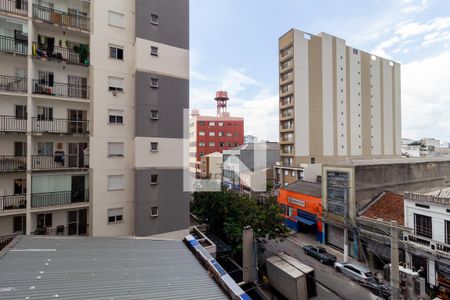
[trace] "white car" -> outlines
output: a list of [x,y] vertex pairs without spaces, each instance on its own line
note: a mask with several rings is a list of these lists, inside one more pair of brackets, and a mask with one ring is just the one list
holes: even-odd
[[356,264],[341,262],[336,262],[334,265],[335,270],[342,273],[348,277],[354,280],[365,283],[371,278],[373,277],[373,275],[368,268],[360,265]]

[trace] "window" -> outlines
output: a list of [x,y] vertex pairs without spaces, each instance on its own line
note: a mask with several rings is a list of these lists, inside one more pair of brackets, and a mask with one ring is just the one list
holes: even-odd
[[207,125],[211,126],[215,126],[215,122],[209,122],[209,124]]
[[23,120],[27,119],[27,109],[26,105],[16,105],[15,108],[15,118],[18,119],[23,119]]
[[222,142],[220,142],[219,145],[220,147],[224,147],[224,143]]
[[199,121],[199,125],[202,126],[206,125],[205,124],[205,121]]
[[224,136],[224,132],[219,132],[218,135],[220,136]]
[[38,106],[37,109],[37,116],[38,120],[43,121],[52,121],[53,119],[53,109],[52,107],[48,107]]
[[446,243],[449,244],[450,244],[450,221],[445,221],[446,239]]
[[122,47],[114,46],[110,46],[110,58],[121,60],[123,60],[123,49]]
[[200,147],[204,147],[205,146],[205,142],[199,142],[198,146]]
[[38,229],[51,228],[52,226],[52,213],[48,213],[44,214],[37,214],[37,215],[36,221],[37,220],[36,226]]
[[431,217],[418,214],[414,214],[415,220],[415,234],[421,236],[426,237],[431,239],[432,237],[432,219]]
[[158,56],[158,47],[152,46],[151,45],[151,49],[150,54],[153,56]]
[[118,110],[110,109],[109,111],[108,109],[109,117],[109,123],[112,124],[123,124],[123,110]]
[[209,146],[213,147],[214,145],[215,147],[215,142],[209,142]]
[[202,152],[200,152],[200,157],[204,157],[202,156],[206,155]]
[[296,171],[292,170],[294,171],[291,171],[291,176],[294,177],[296,176]]
[[289,172],[288,174],[288,170],[284,170],[284,175],[287,176],[288,176]]
[[428,209],[431,207],[428,205],[427,205],[416,203],[415,206],[418,207]]
[[159,111],[157,110],[151,110],[150,113],[150,119],[153,120],[158,120],[159,118]]
[[151,142],[151,152],[157,152],[158,150],[158,143],[156,142]]
[[287,214],[289,217],[293,217],[293,215],[294,209],[292,207],[288,206],[287,208],[288,208]]
[[113,209],[108,209],[107,213],[108,217],[108,224],[123,222],[123,208],[115,208]]
[[156,174],[151,174],[150,177],[150,184],[154,185],[158,183],[158,175]]
[[209,136],[215,136],[215,132],[209,132]]
[[357,55],[358,54],[358,50],[357,49],[353,49],[353,54]]
[[159,25],[159,16],[155,14],[151,14],[151,24],[155,25]]
[[124,189],[124,175],[108,175],[108,190],[111,191],[116,190],[120,190]]
[[26,223],[26,216],[14,216],[13,221],[13,232],[16,233],[25,233]]
[[199,136],[205,136],[205,132],[203,131],[199,131]]
[[108,11],[108,23],[110,26],[121,27],[119,28],[124,28],[124,14],[112,11]]
[[224,122],[218,122],[218,126],[224,126]]
[[157,217],[158,215],[158,208],[157,206],[153,206],[149,209],[151,209],[150,216],[153,217]]
[[124,155],[124,143],[122,142],[108,142],[108,157],[123,157]]
[[115,77],[108,77],[108,81],[109,91],[118,91],[122,92],[123,90],[124,83],[124,79],[123,78]]
[[156,78],[151,78],[150,85],[152,88],[158,88],[159,86],[159,80]]
[[38,142],[38,155],[45,156],[49,156],[53,155],[53,142]]
[[227,137],[231,137],[232,135],[232,133],[228,132],[227,135]]

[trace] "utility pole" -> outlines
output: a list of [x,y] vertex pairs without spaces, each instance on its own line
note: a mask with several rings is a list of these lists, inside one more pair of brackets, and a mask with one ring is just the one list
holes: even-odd
[[348,218],[348,190],[346,186],[344,189],[344,255],[343,259],[345,263],[346,261],[347,263],[349,254],[348,234],[348,223],[349,225]]
[[398,225],[397,221],[392,220],[390,223],[391,239],[390,252],[391,250],[391,267],[390,274],[391,292],[392,300],[400,300],[400,295],[399,290],[400,292],[399,279],[399,251],[398,242],[399,244],[398,237]]

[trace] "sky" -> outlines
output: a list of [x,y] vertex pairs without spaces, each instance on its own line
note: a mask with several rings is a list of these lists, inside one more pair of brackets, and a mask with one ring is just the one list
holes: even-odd
[[347,45],[385,57],[401,63],[402,137],[416,139],[424,137],[433,137],[450,142],[450,0],[321,0],[190,0],[190,109],[199,109],[201,114],[215,114],[215,90],[227,90],[230,98],[228,108],[232,115],[245,117],[245,134],[251,134],[265,140],[278,141],[278,38],[292,28],[315,34],[325,32],[346,39]]

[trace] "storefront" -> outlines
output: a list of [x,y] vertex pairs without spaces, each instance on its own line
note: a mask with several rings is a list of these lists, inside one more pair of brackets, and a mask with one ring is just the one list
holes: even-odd
[[324,227],[321,221],[322,212],[321,191],[321,184],[301,181],[298,181],[279,189],[278,202],[282,210],[286,225],[293,230],[304,233],[314,235],[319,242],[323,243],[323,233]]

